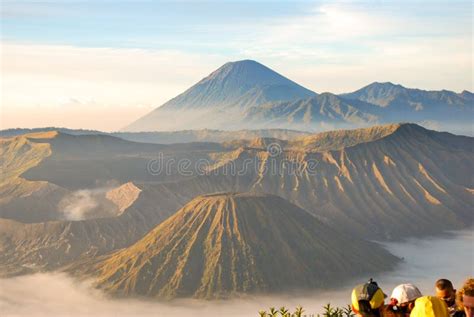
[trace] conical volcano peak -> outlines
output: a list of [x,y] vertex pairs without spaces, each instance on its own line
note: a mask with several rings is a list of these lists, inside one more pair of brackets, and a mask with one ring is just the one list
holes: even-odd
[[222,66],[229,65],[243,65],[249,67],[253,67],[258,66],[267,68],[267,67],[260,63],[254,60],[248,59],[243,59],[245,60],[240,60],[236,61],[228,62]]
[[[241,217],[254,217],[255,213],[260,214],[260,218],[265,217],[278,217],[279,211],[284,215],[291,210],[296,217],[299,214],[303,214],[303,217],[312,217],[309,213],[290,204],[285,200],[278,196],[263,193],[249,192],[239,193],[241,192],[220,192],[216,193],[198,196],[186,204],[181,210],[181,215],[193,214],[192,219],[204,217],[203,219],[209,217],[218,218],[225,214],[229,213],[233,215],[232,217],[237,217],[234,221],[235,226],[239,227],[245,223],[240,223]],[[277,206],[285,206],[288,208],[277,208]]]
[[[165,130],[176,129],[176,121],[185,125],[186,129],[193,128],[199,128],[201,123],[209,119],[208,113],[214,110],[214,115],[226,111],[234,113],[250,108],[273,102],[288,101],[312,97],[316,94],[256,61],[250,60],[243,60],[226,63],[181,94],[151,112],[130,125],[125,129],[130,131]],[[189,118],[192,124],[186,123],[184,118]],[[223,120],[218,115],[214,121]],[[185,114],[183,111],[193,111]]]
[[373,100],[369,98],[389,98],[407,91],[408,89],[399,84],[395,84],[391,82],[374,82],[352,93],[353,95],[362,96],[369,100]]
[[212,73],[216,73],[222,71],[230,71],[247,70],[264,69],[267,71],[274,72],[274,71],[262,64],[254,60],[247,59],[245,60],[240,60],[236,61],[228,62],[223,65],[214,72]]
[[[305,290],[318,288],[329,283],[334,283],[363,272],[384,270],[395,262],[395,258],[379,247],[371,243],[345,237],[322,223],[309,213],[279,196],[249,193],[217,193],[197,197],[188,203],[170,218],[158,226],[135,244],[96,261],[81,266],[80,270],[96,276],[100,288],[121,295],[134,295],[164,298],[190,297],[201,298],[225,298],[240,294],[271,292],[281,292],[293,289]],[[367,264],[367,257],[371,257],[371,264]]]
[[260,63],[253,60],[240,60],[242,61],[228,62],[201,81],[208,81],[231,80],[235,81],[234,83],[240,86],[259,86],[261,87],[269,85],[287,85],[290,83],[297,84]]
[[228,62],[203,79],[184,93],[173,100],[174,102],[186,96],[186,100],[180,100],[180,108],[184,104],[185,107],[200,108],[213,106],[226,107],[238,105],[247,107],[256,106],[268,102],[290,100],[301,98],[306,98],[316,94],[310,91],[276,72],[264,65],[253,60],[240,60],[242,61]]

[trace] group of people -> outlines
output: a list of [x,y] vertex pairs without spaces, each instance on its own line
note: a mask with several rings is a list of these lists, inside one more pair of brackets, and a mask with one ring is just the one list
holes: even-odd
[[450,280],[444,279],[440,279],[434,284],[435,296],[423,296],[419,289],[413,284],[401,284],[394,288],[389,299],[389,304],[384,304],[387,296],[378,285],[375,281],[371,280],[367,283],[359,285],[353,289],[351,297],[352,307],[353,312],[359,317],[386,317],[390,316],[397,317],[474,317],[474,278],[469,278],[457,292]]

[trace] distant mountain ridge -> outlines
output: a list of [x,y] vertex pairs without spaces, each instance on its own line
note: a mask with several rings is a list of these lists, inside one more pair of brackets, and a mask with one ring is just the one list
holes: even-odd
[[464,105],[466,101],[470,101],[474,100],[473,94],[467,91],[463,91],[462,93],[456,93],[448,90],[434,91],[428,91],[419,89],[407,88],[401,85],[388,82],[381,83],[375,82],[352,93],[343,94],[340,96],[352,99],[356,99],[374,104],[383,107],[389,107],[404,102],[412,103],[416,106],[414,103],[419,102],[418,106],[422,107],[424,102],[433,101],[437,103],[443,103],[449,105]]
[[293,125],[304,128],[323,123],[330,125],[335,124],[348,127],[352,124],[368,124],[377,122],[378,117],[372,113],[377,111],[372,104],[364,104],[364,101],[352,100],[348,100],[331,93],[323,93],[307,99],[300,99],[291,101],[267,104],[249,109],[244,116],[244,121],[254,121],[258,124],[266,124],[271,126],[284,125]]
[[403,86],[390,83],[373,83],[352,93],[340,95],[344,98],[366,102],[379,106],[381,110],[373,109],[373,113],[386,122],[391,121],[395,122],[409,119],[411,122],[424,121],[429,121],[440,124],[463,125],[470,126],[474,117],[474,99],[472,93],[465,91],[461,93],[457,93],[445,90],[437,91],[428,91],[403,87]]
[[216,130],[210,129],[190,130],[168,131],[142,132],[105,132],[94,130],[73,129],[57,127],[44,127],[46,128],[22,129],[21,128],[0,130],[0,138],[8,138],[27,134],[54,131],[56,131],[71,135],[108,135],[134,142],[160,144],[168,144],[198,142],[223,142],[238,139],[249,139],[259,137],[272,137],[284,140],[299,136],[310,135],[311,132],[286,129],[231,130]]
[[[164,191],[177,191],[192,196],[208,192],[234,190],[243,191],[251,190],[273,194],[285,198],[334,226],[358,236],[387,239],[410,235],[432,234],[444,227],[456,228],[464,223],[470,223],[469,212],[472,208],[472,196],[474,185],[470,176],[464,175],[473,161],[473,138],[431,131],[413,124],[399,124],[347,131],[334,131],[282,142],[271,140],[271,144],[278,143],[282,150],[280,155],[271,156],[267,149],[265,140],[257,140],[246,145],[241,143],[233,155],[223,156],[223,161],[215,166],[210,175],[205,175],[171,185],[163,184]],[[290,173],[284,168],[293,166],[304,167],[297,173]],[[232,175],[231,170],[241,170],[245,164],[246,174]],[[318,162],[310,170],[311,162]],[[325,207],[316,210],[321,205]]]
[[257,62],[249,60],[245,60],[226,64],[181,94],[124,128],[124,131],[161,131],[208,128],[229,130],[244,129],[280,128],[316,131],[323,131],[342,127],[347,128],[363,127],[373,124],[393,123],[401,121],[415,122],[463,134],[472,134],[470,123],[474,118],[474,98],[472,93],[468,91],[457,93],[445,90],[437,91],[429,91],[407,88],[397,84],[375,82],[354,92],[337,95],[329,93],[318,94],[303,87]]
[[[53,131],[0,139],[6,179],[0,188],[0,276],[55,269],[68,265],[84,257],[97,257],[131,245],[197,196],[220,192],[249,192],[278,196],[306,211],[333,230],[365,239],[396,240],[411,236],[422,236],[463,228],[472,224],[474,184],[470,173],[474,159],[474,138],[431,131],[414,124],[392,124],[354,130],[341,130],[309,135],[297,135],[286,140],[266,137],[247,138],[219,143],[197,143],[166,145],[135,143],[108,136],[99,135],[73,136]],[[111,183],[113,187],[102,193],[108,203],[115,206],[111,216],[90,213],[81,221],[64,220],[62,212],[54,215],[58,201],[75,190],[93,189]],[[163,153],[166,159],[186,159],[193,163],[206,159],[209,163],[204,174],[181,175],[174,167],[165,173],[154,174],[147,170],[147,162],[156,158],[158,153]],[[278,151],[272,154],[268,147],[276,145]]]

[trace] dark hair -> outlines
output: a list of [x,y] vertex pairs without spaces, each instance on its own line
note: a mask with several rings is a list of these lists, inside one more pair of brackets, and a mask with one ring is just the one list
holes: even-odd
[[440,290],[454,290],[454,289],[453,285],[451,281],[446,279],[439,279],[436,283],[436,288],[438,288]]

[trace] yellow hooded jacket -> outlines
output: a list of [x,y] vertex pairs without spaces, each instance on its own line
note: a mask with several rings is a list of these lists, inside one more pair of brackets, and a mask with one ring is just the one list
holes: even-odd
[[449,313],[446,305],[444,301],[435,297],[431,296],[426,296],[418,298],[415,302],[415,305],[409,317],[449,317]]

